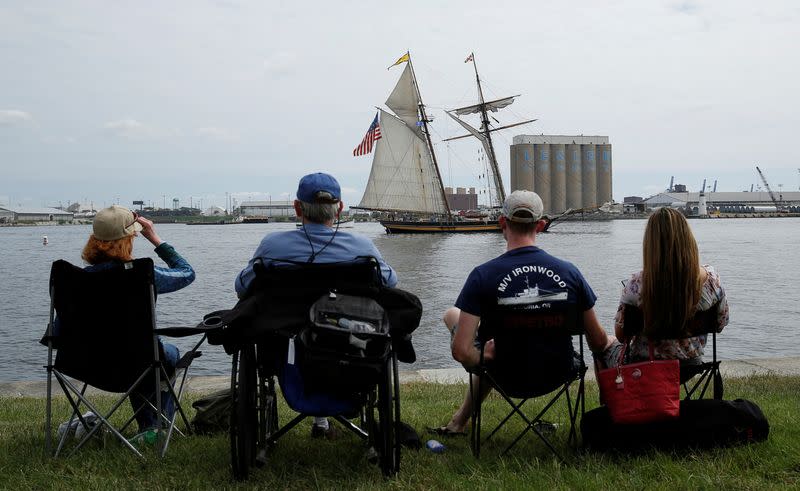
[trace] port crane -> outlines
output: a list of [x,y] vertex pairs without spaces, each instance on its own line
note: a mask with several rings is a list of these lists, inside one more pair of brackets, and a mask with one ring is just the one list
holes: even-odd
[[786,211],[776,198],[767,181],[764,175],[758,166],[755,167],[768,193],[778,212],[782,212]]

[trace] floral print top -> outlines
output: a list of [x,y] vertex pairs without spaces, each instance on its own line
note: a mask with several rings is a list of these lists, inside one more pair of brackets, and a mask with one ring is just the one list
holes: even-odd
[[[725,292],[721,285],[719,276],[711,266],[703,265],[708,275],[702,287],[700,300],[697,307],[697,311],[704,311],[714,307],[717,312],[717,332],[721,332],[728,323],[729,319],[729,310]],[[659,359],[688,359],[702,357],[706,339],[706,335],[673,340],[665,340],[654,343],[654,358]],[[618,310],[615,317],[615,331],[620,332],[625,323],[623,306],[626,304],[640,307],[641,271],[633,274],[623,289]],[[631,343],[629,354],[632,361],[637,361],[649,359],[648,339],[643,336],[636,336]]]

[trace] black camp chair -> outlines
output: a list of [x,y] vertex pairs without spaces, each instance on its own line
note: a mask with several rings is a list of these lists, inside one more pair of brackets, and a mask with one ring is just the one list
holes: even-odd
[[[475,372],[478,377],[477,388],[470,377],[470,392],[474,402],[472,418],[471,447],[475,456],[480,457],[481,445],[491,438],[516,414],[525,422],[524,430],[502,451],[503,455],[513,448],[525,434],[532,431],[563,462],[563,458],[540,426],[545,415],[561,397],[566,399],[569,421],[568,441],[573,447],[577,446],[576,419],[585,411],[584,390],[584,378],[587,368],[583,358],[583,313],[576,308],[568,308],[561,310],[519,310],[497,306],[494,312],[482,318],[479,337],[482,341],[495,339],[495,359],[489,363],[484,361],[483,347],[481,348],[480,363]],[[511,410],[500,422],[482,443],[481,438],[482,414],[485,401],[481,402],[479,397],[484,383],[488,383],[511,406]],[[530,399],[549,395],[545,406],[532,418],[523,412],[523,405]],[[571,336],[578,336],[579,352],[575,353]],[[573,402],[569,389],[576,381],[577,388]]]
[[[376,452],[381,470],[387,476],[396,473],[400,466],[400,444],[397,438],[400,419],[400,405],[397,360],[400,351],[405,361],[414,361],[409,335],[417,327],[421,313],[420,301],[409,294],[403,297],[414,305],[409,322],[399,322],[392,314],[392,305],[385,298],[388,291],[400,291],[381,287],[380,267],[374,258],[364,258],[353,262],[325,264],[255,264],[256,279],[247,296],[231,311],[210,314],[204,325],[219,324],[219,331],[209,333],[209,343],[225,345],[226,352],[233,355],[231,378],[233,409],[230,428],[232,469],[235,479],[247,479],[253,466],[266,464],[269,452],[280,438],[309,416],[331,416],[362,439]],[[346,308],[338,312],[325,312],[347,296],[377,300],[385,308],[392,326],[376,317],[373,300],[359,312]],[[327,324],[328,313],[334,320],[344,317],[384,325],[373,333],[355,332]],[[281,428],[278,424],[276,378],[287,403],[298,414]]]
[[[712,361],[688,363],[682,361],[680,368],[680,380],[684,390],[684,399],[689,400],[695,396],[699,399],[703,399],[709,386],[713,383],[712,392],[714,399],[722,399],[724,391],[723,381],[720,371],[720,362],[717,357],[716,335],[718,326],[716,305],[707,310],[698,312],[689,322],[687,329],[682,336],[663,339],[677,339],[711,334],[712,354]],[[624,316],[623,333],[626,339],[631,339],[642,332],[644,325],[644,318],[642,310],[638,307],[625,304]]]
[[[177,413],[183,420],[187,432],[191,430],[180,402],[188,367],[194,359],[202,354],[198,350],[205,336],[178,361],[175,374],[168,374],[162,362],[158,336],[184,336],[198,333],[192,328],[156,328],[154,273],[152,259],[144,258],[116,265],[107,270],[89,272],[62,260],[53,262],[50,278],[50,318],[46,333],[41,342],[48,347],[46,428],[45,441],[48,456],[52,451],[52,381],[54,377],[66,396],[71,408],[70,425],[77,419],[86,431],[84,437],[73,447],[72,454],[83,446],[104,427],[138,456],[143,456],[122,434],[134,420],[135,415],[127,419],[118,429],[110,422],[117,410],[134,392],[146,397],[155,394],[156,404],[152,407],[157,411],[159,435],[164,437],[159,453],[164,457],[173,433]],[[161,400],[162,382],[177,376],[180,370],[182,375],[176,391],[172,384],[166,383],[175,401],[175,413],[170,419],[162,411]],[[87,396],[88,385],[106,392],[123,394],[105,413]],[[81,414],[83,405],[97,415],[96,424],[90,425]],[[64,447],[70,431],[64,431],[52,456],[58,456]]]

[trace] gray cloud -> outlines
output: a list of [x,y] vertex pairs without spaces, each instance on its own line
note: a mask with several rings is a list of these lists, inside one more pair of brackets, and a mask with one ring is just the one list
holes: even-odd
[[266,73],[269,75],[280,77],[287,76],[293,72],[297,63],[297,57],[294,53],[282,51],[273,54],[264,61],[263,65]]
[[33,121],[33,117],[27,112],[19,110],[0,110],[0,126],[20,126]]
[[196,130],[197,135],[213,141],[226,142],[232,142],[240,140],[240,136],[229,129],[217,127],[201,127]]
[[144,124],[134,119],[125,119],[107,122],[103,125],[103,129],[109,134],[126,140],[137,141],[158,140],[179,135],[176,130],[167,130]]

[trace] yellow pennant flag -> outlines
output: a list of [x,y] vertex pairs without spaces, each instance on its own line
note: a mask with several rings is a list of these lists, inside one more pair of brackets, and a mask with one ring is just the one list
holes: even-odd
[[408,62],[410,59],[409,53],[407,53],[402,56],[394,63],[388,67],[387,66],[387,70],[392,67],[400,64],[406,62]]

